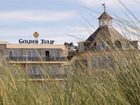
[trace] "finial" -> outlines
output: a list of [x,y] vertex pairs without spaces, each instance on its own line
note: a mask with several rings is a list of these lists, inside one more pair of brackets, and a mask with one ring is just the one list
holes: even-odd
[[102,5],[104,8],[104,12],[106,12],[106,6],[104,2]]

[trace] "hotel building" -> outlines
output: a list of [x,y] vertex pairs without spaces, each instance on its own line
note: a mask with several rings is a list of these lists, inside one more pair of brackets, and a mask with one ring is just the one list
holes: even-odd
[[64,68],[64,67],[67,63],[68,49],[65,45],[53,44],[55,42],[53,41],[46,40],[42,39],[40,40],[36,37],[38,37],[38,33],[37,32],[34,34],[35,40],[25,40],[21,39],[19,40],[19,44],[12,44],[4,42],[0,42],[0,52],[1,62],[3,63],[16,64],[19,66],[28,73],[29,77],[34,78],[41,78],[44,76],[48,75],[48,74],[56,78],[60,78],[65,76],[66,72]]

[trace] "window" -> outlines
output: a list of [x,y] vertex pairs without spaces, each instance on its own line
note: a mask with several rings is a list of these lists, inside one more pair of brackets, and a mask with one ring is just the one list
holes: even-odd
[[0,51],[0,56],[2,56],[3,52],[1,48]]
[[107,46],[106,47],[106,43],[102,42],[101,42],[97,43],[97,44],[96,48],[97,46],[97,50],[105,50]]
[[102,57],[93,57],[93,61],[92,65],[93,63],[93,68],[98,69],[96,68],[100,69],[113,68],[114,64],[113,66],[113,61],[112,57],[108,56],[104,56]]
[[28,53],[28,57],[32,57],[32,50],[29,50]]
[[32,57],[37,57],[37,51],[36,50],[32,50]]
[[95,70],[98,66],[98,57],[93,57],[93,68],[95,68]]
[[104,25],[103,24],[102,20],[101,22],[100,20],[100,26]]
[[125,49],[129,48],[129,44],[127,42],[125,43],[124,44],[124,48],[127,48]]
[[79,43],[79,51],[84,51],[84,44],[83,43]]
[[27,53],[28,60],[31,60],[32,58],[32,51],[30,49]]
[[14,57],[14,51],[10,50],[9,52],[9,56],[10,58]]
[[118,40],[116,40],[115,43],[115,47],[121,49],[122,47],[122,45],[120,41]]
[[82,63],[84,67],[88,67],[88,63],[86,59],[84,59],[83,58]]
[[109,25],[112,26],[112,21],[109,21]]
[[98,60],[99,66],[100,64],[99,68],[103,69],[104,67],[105,66],[103,57],[99,57]]
[[105,19],[104,23],[106,23],[103,25],[107,25],[107,21]]
[[33,66],[30,70],[29,74],[30,74],[31,77],[41,77],[42,75],[42,71],[37,67]]
[[49,74],[51,75],[55,75],[60,74],[60,66],[58,65],[51,65],[49,69]]

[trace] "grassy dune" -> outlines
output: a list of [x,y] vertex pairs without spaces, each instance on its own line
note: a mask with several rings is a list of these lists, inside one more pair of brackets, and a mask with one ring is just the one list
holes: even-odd
[[[117,70],[111,70],[106,68],[106,70],[100,70],[92,71],[87,69],[82,66],[78,65],[72,65],[67,68],[68,70],[68,75],[66,80],[62,81],[56,81],[52,79],[51,79],[44,81],[33,82],[28,80],[28,76],[17,66],[16,65],[12,66],[13,67],[4,65],[0,67],[0,73],[1,71],[0,80],[0,105],[140,105],[140,68],[139,61],[136,56],[132,61],[132,65],[127,65],[125,66],[119,65],[118,66]],[[124,65],[126,64],[126,60],[123,64]],[[24,77],[24,82],[23,80]]]

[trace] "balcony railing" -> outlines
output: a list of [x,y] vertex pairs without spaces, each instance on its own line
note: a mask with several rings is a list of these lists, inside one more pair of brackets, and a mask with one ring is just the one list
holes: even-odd
[[65,61],[66,59],[66,57],[7,57],[7,60],[10,61]]

